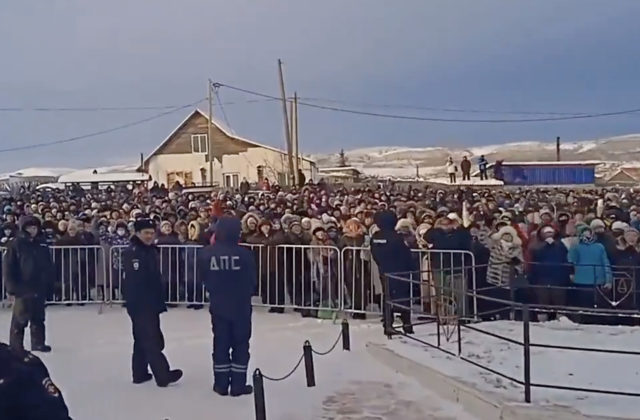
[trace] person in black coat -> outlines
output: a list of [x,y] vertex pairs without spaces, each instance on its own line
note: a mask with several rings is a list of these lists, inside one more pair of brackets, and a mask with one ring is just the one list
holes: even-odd
[[[537,298],[537,303],[544,306],[565,306],[567,302],[567,289],[570,285],[570,275],[572,271],[567,259],[568,251],[566,247],[560,239],[559,233],[552,225],[545,225],[538,230],[538,239],[541,245],[532,251],[528,280]],[[543,320],[547,317],[539,313],[539,319]]]
[[252,393],[253,388],[246,384],[246,379],[249,360],[249,342],[251,334],[251,299],[256,286],[257,272],[255,260],[251,251],[239,245],[241,230],[241,223],[237,218],[223,217],[217,223],[215,244],[201,249],[198,254],[197,265],[199,277],[203,279],[206,288],[210,295],[210,311],[214,337],[213,346],[214,391],[223,396],[227,395],[238,396]]
[[132,360],[133,383],[138,384],[151,380],[152,376],[147,370],[150,366],[157,385],[164,388],[182,377],[182,370],[170,370],[168,361],[162,352],[164,348],[164,339],[160,326],[160,319],[159,315],[167,310],[165,302],[159,260],[159,250],[153,243],[155,232],[155,223],[150,219],[138,219],[134,225],[136,234],[132,237],[130,246],[122,253],[123,265],[125,274],[123,291],[128,314],[132,322],[132,329],[134,342]]
[[[373,235],[371,241],[371,252],[374,260],[378,266],[385,291],[385,300],[389,299],[404,307],[389,308],[384,302],[383,321],[386,335],[392,335],[393,312],[399,312],[403,323],[403,331],[407,334],[413,333],[410,316],[410,310],[405,308],[410,306],[410,296],[411,282],[386,277],[386,274],[410,272],[417,269],[413,261],[411,251],[400,234],[395,231],[397,220],[395,213],[388,211],[377,212],[374,218],[375,223],[380,230]],[[415,276],[419,279],[419,273]]]
[[15,298],[10,330],[10,346],[19,351],[24,351],[24,329],[30,324],[31,344],[32,351],[51,352],[51,347],[45,344],[45,300],[53,281],[54,275],[53,265],[48,247],[41,242],[40,227],[40,222],[37,218],[29,216],[23,219],[20,233],[17,238],[10,242],[3,260],[3,276],[6,285],[7,293]]
[[30,353],[22,351],[17,351],[4,343],[0,343],[0,419],[42,420],[71,420],[65,401],[60,391],[50,378],[47,368],[39,358]]

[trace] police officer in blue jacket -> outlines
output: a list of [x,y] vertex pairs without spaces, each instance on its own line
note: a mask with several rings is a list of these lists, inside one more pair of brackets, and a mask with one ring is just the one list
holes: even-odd
[[249,342],[251,335],[251,299],[256,286],[257,272],[254,257],[251,251],[238,245],[241,232],[241,222],[237,218],[223,217],[217,221],[214,245],[208,246],[200,250],[197,261],[198,273],[210,295],[210,309],[214,339],[213,343],[214,391],[221,395],[241,396],[253,393],[253,387],[246,384],[249,359]]
[[53,382],[45,365],[37,356],[23,350],[14,349],[3,343],[0,343],[0,419],[43,420],[71,420],[67,407],[61,392]]
[[400,234],[395,231],[397,220],[395,213],[388,211],[382,211],[375,214],[374,221],[380,230],[371,237],[371,252],[374,260],[378,266],[385,291],[384,300],[389,299],[398,305],[390,310],[384,303],[383,320],[386,335],[392,335],[393,313],[399,313],[403,324],[403,330],[405,334],[414,334],[410,313],[407,308],[412,304],[410,290],[412,286],[412,282],[384,277],[387,274],[412,272],[418,270],[413,260],[411,251]]

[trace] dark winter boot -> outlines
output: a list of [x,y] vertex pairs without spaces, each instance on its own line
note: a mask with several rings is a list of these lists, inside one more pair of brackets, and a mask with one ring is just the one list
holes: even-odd
[[237,388],[231,388],[230,396],[237,397],[245,395],[249,395],[253,393],[253,387],[250,385],[245,385],[247,384],[244,385]]
[[51,346],[45,344],[41,344],[43,345],[32,346],[32,351],[36,352],[40,352],[47,353],[52,351],[52,350]]
[[408,324],[409,325],[403,325],[403,332],[406,334],[415,334],[414,329],[412,325]]
[[168,376],[168,381],[167,383],[161,382],[163,383],[158,383],[156,384],[160,387],[166,387],[171,384],[179,381],[183,375],[183,374],[182,370],[176,369],[177,370],[173,370],[169,371]]
[[136,384],[142,384],[147,382],[151,380],[154,377],[149,373],[145,373],[147,374],[142,375],[139,377],[133,378],[133,383]]
[[366,320],[366,314],[364,313],[354,313],[353,315],[353,319],[356,320]]
[[268,312],[271,313],[276,313],[283,314],[285,312],[284,308],[272,307],[271,307]]
[[228,372],[223,372],[215,373],[214,371],[214,382],[213,391],[222,396],[227,396],[229,393],[230,377]]
[[246,372],[231,372],[231,386],[230,395],[235,397],[245,395],[250,395],[253,391],[253,387],[246,384]]

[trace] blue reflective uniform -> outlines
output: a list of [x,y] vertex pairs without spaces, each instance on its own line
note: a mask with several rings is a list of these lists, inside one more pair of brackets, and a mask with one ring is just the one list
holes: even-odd
[[242,226],[238,219],[224,217],[217,222],[215,244],[204,248],[199,251],[197,264],[199,277],[203,282],[210,295],[210,311],[212,320],[214,381],[216,388],[226,390],[230,388],[232,394],[242,393],[246,383],[247,370],[250,356],[249,351],[249,342],[251,335],[251,299],[256,286],[257,272],[254,258],[251,251],[238,245]]

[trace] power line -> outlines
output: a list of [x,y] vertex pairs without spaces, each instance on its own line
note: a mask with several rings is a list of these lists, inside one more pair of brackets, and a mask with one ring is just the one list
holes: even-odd
[[118,131],[142,124],[171,114],[184,109],[193,107],[204,101],[205,97],[197,101],[184,105],[176,107],[170,110],[142,119],[117,126],[86,134],[58,140],[27,145],[8,148],[0,149],[0,153],[28,150],[66,143],[74,142]]
[[302,97],[298,99],[314,102],[323,102],[362,107],[386,108],[391,109],[408,109],[440,112],[463,113],[493,114],[518,115],[549,115],[572,116],[589,114],[591,112],[554,112],[532,111],[521,111],[513,110],[507,111],[492,109],[460,108],[453,108],[433,107],[397,104],[386,104],[359,102],[355,102],[333,99],[313,97]]
[[[425,117],[362,111],[332,106],[322,105],[299,101],[297,104],[312,108],[357,115],[368,116],[391,119],[422,121],[439,122],[472,123],[517,123],[540,122],[549,122],[607,117],[631,114],[640,112],[640,108],[618,111],[598,113],[579,114],[563,116],[536,118],[504,119],[471,119],[451,118]],[[230,89],[252,95],[276,100],[277,97],[254,91],[224,84],[219,84]]]
[[[182,105],[159,105],[157,106],[113,106],[81,107],[0,107],[0,112],[102,112],[125,111],[137,111],[160,110],[169,110],[178,108]],[[236,101],[226,102],[222,105],[232,105],[252,103],[269,102],[274,100],[272,99],[252,99],[254,100]]]

